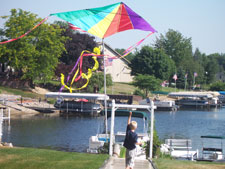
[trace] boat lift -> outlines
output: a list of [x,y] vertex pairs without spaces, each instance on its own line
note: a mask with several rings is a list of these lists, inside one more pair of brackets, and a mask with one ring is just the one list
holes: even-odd
[[213,144],[213,146],[203,146],[203,140],[202,141],[202,151],[201,158],[198,158],[195,160],[200,161],[216,161],[220,162],[225,161],[224,157],[224,153],[223,148],[224,148],[223,144],[223,140],[225,140],[225,137],[223,136],[216,136],[208,135],[206,136],[201,136],[202,139],[206,139],[209,141],[208,144]]
[[[151,119],[150,133],[150,145],[149,157],[152,158],[153,154],[153,137],[154,119],[154,109],[156,109],[156,106],[154,106],[154,102],[152,100],[150,104],[151,105],[136,105],[120,104],[116,104],[114,99],[113,101],[112,99],[111,118],[111,123],[110,136],[110,140],[109,155],[112,156],[113,154],[113,149],[114,139],[113,141],[114,135],[114,129],[115,111],[119,108],[128,108],[132,109],[136,108],[141,109],[145,109],[149,111]],[[67,98],[84,98],[88,99],[105,100],[105,99],[108,100],[109,98],[107,95],[103,94],[99,94],[81,93],[67,93],[53,92],[52,92],[45,94],[46,98],[62,98],[60,99]],[[107,119],[107,113],[105,113],[106,117],[106,121]]]
[[111,157],[113,154],[113,149],[114,139],[113,141],[114,135],[114,127],[115,115],[115,111],[119,108],[128,108],[132,109],[136,108],[145,109],[149,111],[151,118],[151,125],[149,126],[150,128],[150,138],[149,157],[152,158],[153,156],[153,137],[154,119],[154,109],[156,109],[156,106],[154,106],[154,102],[152,100],[150,105],[133,105],[121,104],[117,104],[116,105],[115,100],[112,100],[111,116],[111,120],[110,137],[109,154]]

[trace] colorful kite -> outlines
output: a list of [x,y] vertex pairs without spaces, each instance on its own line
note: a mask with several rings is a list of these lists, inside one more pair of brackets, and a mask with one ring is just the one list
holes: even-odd
[[130,9],[127,5],[122,2],[118,3],[102,7],[81,10],[66,12],[52,14],[49,16],[56,16],[66,21],[83,30],[100,38],[105,38],[114,34],[120,32],[132,29],[138,29],[144,31],[156,32],[156,30],[147,22],[140,16]]

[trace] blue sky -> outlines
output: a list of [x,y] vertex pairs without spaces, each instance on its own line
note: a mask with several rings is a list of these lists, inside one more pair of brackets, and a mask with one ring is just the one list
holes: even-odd
[[[154,43],[156,36],[167,33],[168,29],[173,29],[180,32],[185,37],[192,38],[193,51],[197,46],[202,53],[210,54],[213,53],[225,53],[225,0],[149,0],[125,0],[124,2],[132,9],[150,23],[158,32],[147,39],[141,45],[150,45]],[[43,18],[52,13],[70,11],[103,6],[115,3],[121,1],[115,0],[44,0],[2,0],[0,8],[0,16],[9,15],[12,8],[21,9],[34,13]],[[132,30],[120,33],[119,33],[105,39],[105,42],[114,48],[124,48],[126,49],[138,41],[146,36],[149,32],[145,32],[136,30]],[[48,22],[52,22],[59,19],[53,16],[49,20]],[[4,20],[0,18],[0,27],[3,28]]]

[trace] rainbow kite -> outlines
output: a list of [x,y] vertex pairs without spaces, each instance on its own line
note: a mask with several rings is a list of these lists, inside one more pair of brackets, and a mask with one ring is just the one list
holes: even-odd
[[105,38],[114,34],[120,32],[132,29],[138,29],[144,31],[156,32],[156,30],[147,22],[140,16],[130,9],[127,5],[122,2],[118,3],[102,7],[96,8],[87,9],[74,11],[58,13],[51,14],[50,16],[56,16],[70,23],[83,30],[100,38]]

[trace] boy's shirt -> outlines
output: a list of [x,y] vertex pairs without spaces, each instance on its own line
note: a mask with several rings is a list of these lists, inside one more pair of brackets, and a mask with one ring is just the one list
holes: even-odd
[[131,150],[135,149],[136,148],[137,138],[138,138],[136,133],[131,131],[130,125],[127,125],[126,134],[126,135],[125,139],[124,144],[123,146],[128,149]]

